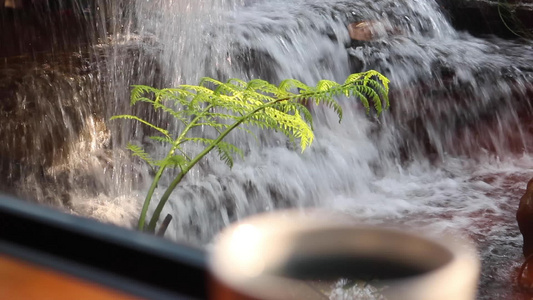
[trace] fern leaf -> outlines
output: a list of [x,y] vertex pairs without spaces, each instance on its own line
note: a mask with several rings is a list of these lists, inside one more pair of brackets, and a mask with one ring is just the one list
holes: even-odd
[[178,167],[183,170],[185,168],[186,168],[189,163],[189,162],[188,158],[183,155],[174,155],[167,157],[164,159],[156,162],[155,164],[160,167],[167,167],[178,168]]
[[373,104],[374,102],[374,107],[377,113],[380,114],[382,111],[382,104],[381,100],[379,96],[375,91],[375,90],[367,86],[361,86],[360,89],[360,91],[366,95],[368,99],[369,98],[372,99]]
[[221,129],[225,129],[229,127],[231,125],[229,124],[218,123],[213,121],[212,122],[200,123],[196,123],[191,127],[200,127],[204,126],[205,127],[209,127],[220,130]]
[[[300,114],[301,115],[303,115],[304,120],[308,123],[312,131],[313,129],[313,118],[310,112],[305,105],[304,105],[300,103],[294,103],[296,104],[296,108]],[[342,109],[341,112],[342,114]]]
[[247,83],[244,81],[240,79],[234,78],[232,78],[227,81],[227,84],[236,84],[243,88],[245,88],[247,87]]
[[146,102],[152,104],[155,102],[153,100],[146,97],[139,96],[139,97],[135,99],[135,103],[132,104],[135,104],[139,102]]
[[186,88],[182,87],[177,87],[179,88],[168,88],[160,90],[160,93],[158,93],[159,99],[155,99],[163,102],[163,99],[171,100],[173,101],[175,105],[188,105],[190,101],[188,100],[191,98],[196,94],[194,91],[191,91]]
[[214,141],[214,140],[209,138],[195,137],[187,137],[182,140],[187,141],[188,141],[205,144],[206,145],[211,145]]
[[164,135],[168,137],[169,137],[168,131],[157,126],[147,121],[136,116],[130,115],[117,115],[111,117],[110,120],[121,119],[130,119],[135,120],[144,124],[160,132]]
[[273,129],[281,131],[285,135],[289,138],[292,139],[296,137],[300,139],[300,146],[303,151],[311,144],[314,138],[314,135],[308,123],[307,123],[302,119],[296,110],[294,115],[284,113],[276,109],[270,107],[266,107],[264,111],[266,116],[269,117],[263,119],[268,126]]
[[153,140],[161,143],[165,143],[172,144],[173,142],[173,140],[172,139],[168,137],[154,136],[150,136],[149,138]]
[[219,85],[215,88],[214,93],[216,95],[235,95],[242,91],[244,88],[237,85],[232,84],[228,83],[224,83]]
[[329,80],[322,80],[318,82],[316,86],[316,91],[322,92],[324,91],[326,92],[334,90],[335,87],[339,87],[340,85],[337,83],[333,81]]
[[380,103],[381,101],[382,103],[381,99],[382,97],[384,101],[383,109],[384,108],[385,109],[389,107],[390,105],[388,95],[388,85],[386,85],[382,82],[374,81],[376,80],[372,80],[368,82],[368,86],[372,88],[376,93],[378,98],[380,98]]
[[234,162],[232,157],[236,154],[243,158],[243,154],[242,150],[230,143],[220,141],[215,147],[219,155],[219,158],[224,162],[232,169]]
[[366,111],[366,113],[368,113],[370,112],[370,108],[368,100],[365,95],[361,93],[358,89],[352,89],[351,91],[353,96],[359,98],[363,105]]
[[211,95],[214,94],[214,91],[208,88],[203,86],[185,85],[180,85],[181,90],[182,89],[190,92],[191,93],[187,95],[190,96],[191,96],[195,94],[202,93],[207,95]]
[[153,106],[155,110],[161,109],[162,110],[167,113],[171,115],[175,118],[185,123],[182,119],[184,118],[183,115],[186,114],[186,111],[177,111],[161,103],[157,102],[153,102]]
[[[246,90],[249,91],[256,91],[254,92],[260,91],[264,93],[275,95],[279,92],[279,88],[276,86],[264,80],[258,79],[252,79],[248,84]],[[267,95],[262,95],[265,96]]]
[[246,102],[251,104],[254,105],[262,105],[262,104],[271,102],[276,100],[277,99],[271,96],[267,95],[263,93],[252,90],[248,90],[244,92]]
[[126,147],[127,149],[131,151],[133,156],[136,156],[140,158],[146,162],[151,166],[155,165],[154,164],[154,162],[152,158],[139,146],[129,143],[128,144]]
[[302,92],[311,92],[311,87],[305,84],[298,80],[294,79],[287,79],[283,81],[279,84],[279,88],[281,91],[288,92],[293,89],[296,88]]
[[206,85],[211,84],[215,86],[218,86],[223,84],[223,83],[215,79],[208,77],[202,77],[198,85],[199,86],[207,87],[206,86]]
[[133,88],[131,92],[130,103],[132,105],[136,104],[139,100],[139,99],[143,97],[144,94],[157,91],[158,90],[154,88],[149,86],[141,85],[133,85]]
[[362,79],[363,77],[364,79],[364,73],[355,73],[350,75],[349,75],[345,81],[344,84],[347,85],[353,84],[353,83]]
[[207,112],[206,114],[206,118],[210,118],[214,120],[216,119],[223,120],[234,120],[238,119],[238,117],[230,114],[225,113],[213,112]]

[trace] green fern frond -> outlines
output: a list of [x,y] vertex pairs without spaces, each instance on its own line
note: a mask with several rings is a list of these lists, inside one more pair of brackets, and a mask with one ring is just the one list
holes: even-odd
[[178,87],[180,88],[166,88],[161,90],[159,94],[159,100],[162,101],[165,99],[171,100],[173,101],[175,105],[183,105],[183,106],[187,105],[191,101],[187,100],[195,96],[196,92],[195,91],[191,91],[186,88],[182,87]]
[[227,81],[227,84],[236,84],[240,86],[242,88],[246,88],[247,86],[247,82],[244,81],[240,79],[236,78],[232,78]]
[[209,118],[213,120],[219,119],[217,120],[235,120],[239,117],[225,113],[213,112],[207,112],[206,114],[206,118]]
[[302,92],[312,92],[311,87],[305,84],[298,80],[294,79],[284,79],[279,85],[279,90],[280,90],[284,92],[289,92],[294,89],[299,89],[301,93]]
[[238,86],[231,84],[220,84],[222,85],[218,85],[214,90],[214,94],[217,95],[233,95],[237,94],[242,91],[242,88],[239,88]]
[[160,132],[164,135],[168,137],[169,137],[168,132],[168,131],[162,128],[155,126],[157,125],[152,124],[149,122],[136,116],[130,115],[115,115],[110,118],[110,120],[121,119],[128,119],[135,120],[144,124]]
[[141,85],[133,85],[133,88],[131,92],[130,101],[131,105],[133,105],[137,103],[142,97],[144,95],[151,92],[154,93],[158,91],[157,89],[149,86]]
[[351,92],[353,96],[359,98],[362,104],[365,109],[367,114],[370,112],[370,107],[369,102],[365,95],[362,93],[357,89],[352,89]]
[[185,114],[187,114],[187,110],[177,111],[159,102],[153,102],[153,106],[156,111],[159,109],[173,116],[174,118],[179,120],[183,122],[184,124],[186,121],[186,119],[184,117]]
[[274,130],[274,125],[273,127],[271,123],[265,121],[263,117],[265,116],[254,116],[256,117],[246,119],[246,120],[241,123],[245,125],[250,125],[255,126],[263,130],[266,129],[270,129]]
[[138,102],[144,102],[152,104],[156,103],[153,100],[146,97],[143,97],[139,95],[139,97],[138,97],[133,101],[136,102],[132,104],[136,104]]
[[382,102],[380,98],[378,93],[375,92],[375,90],[368,86],[360,86],[358,90],[368,98],[366,99],[370,98],[374,104],[374,108],[379,115],[382,111]]
[[[305,105],[302,104],[298,102],[295,103],[296,107],[296,110],[300,113],[300,117],[301,115],[307,124],[308,123],[312,131],[313,129],[313,118],[310,112]],[[341,110],[341,115],[339,118],[343,117],[342,116],[342,108]]]
[[182,140],[187,141],[189,141],[199,143],[201,143],[205,145],[211,145],[214,141],[214,139],[198,137],[187,137]]
[[127,149],[131,151],[133,156],[136,156],[140,158],[151,166],[155,165],[154,164],[154,160],[150,157],[148,153],[146,153],[142,147],[129,143],[128,144],[126,147]]
[[341,85],[333,81],[329,80],[322,80],[318,82],[316,86],[316,91],[322,92],[323,91],[329,91],[330,93],[334,91],[336,87],[341,87]]
[[327,106],[332,109],[336,113],[339,120],[339,122],[341,122],[343,117],[343,111],[341,106],[338,102],[331,98],[326,98],[324,101]]
[[159,166],[160,167],[167,167],[176,168],[185,169],[189,163],[189,162],[188,158],[183,155],[174,155],[167,157],[164,159],[156,162],[155,165]]
[[[132,105],[143,101],[151,105],[155,111],[162,112],[183,123],[185,127],[180,127],[180,132],[170,134],[166,129],[157,126],[144,119],[130,115],[118,115],[110,119],[131,119],[142,123],[161,133],[164,136],[151,136],[152,140],[171,145],[170,149],[164,159],[155,162],[138,146],[127,146],[134,154],[151,164],[159,167],[145,199],[139,220],[139,229],[145,230],[144,224],[151,198],[166,167],[180,168],[181,170],[170,184],[160,200],[148,225],[148,230],[154,230],[163,207],[168,200],[171,193],[191,168],[211,151],[216,150],[221,160],[232,167],[235,155],[244,156],[241,149],[223,140],[233,129],[241,129],[255,136],[248,126],[271,130],[284,134],[288,140],[294,143],[298,140],[302,152],[311,145],[314,139],[312,115],[305,105],[310,102],[323,105],[334,110],[339,118],[339,123],[342,118],[342,109],[337,100],[338,96],[355,97],[359,99],[368,113],[370,109],[370,101],[378,114],[389,105],[389,80],[377,71],[369,71],[350,75],[342,85],[330,80],[321,80],[314,86],[309,86],[295,79],[284,80],[277,86],[259,78],[248,82],[233,78],[223,82],[207,77],[203,78],[198,85],[182,85],[176,88],[166,89],[157,89],[146,86],[134,86],[131,95]],[[193,157],[189,157],[182,145],[189,142],[200,143],[205,147]],[[199,130],[192,130],[198,127],[210,127],[216,136],[212,138],[193,135]]]
[[234,155],[239,155],[243,159],[244,155],[241,149],[230,143],[224,142],[220,141],[222,142],[217,143],[215,147],[219,155],[220,160],[221,160],[227,164],[230,168],[232,168],[234,163],[233,158]]
[[365,77],[365,73],[355,73],[350,75],[349,75],[346,80],[345,79],[344,85],[348,85],[352,84],[357,81]]
[[292,138],[296,137],[300,139],[300,146],[303,152],[312,142],[314,138],[314,135],[308,123],[306,123],[304,119],[302,119],[297,110],[294,115],[284,113],[276,109],[268,107],[264,110],[266,115],[271,118],[264,118],[265,123],[273,129],[278,130],[284,133],[287,137]]
[[[248,84],[246,90],[249,91],[260,92],[275,95],[279,93],[279,89],[276,85],[272,84],[267,81],[259,79],[252,79]],[[257,93],[260,94],[262,93]],[[266,96],[268,95],[263,95]]]
[[241,92],[246,89],[247,85],[248,84],[244,81],[239,79],[234,78],[230,79],[224,84],[234,92],[232,93]]
[[389,79],[380,73],[374,70],[370,70],[365,72],[353,74],[348,77],[345,82],[346,86],[350,84],[364,86],[372,86],[372,87],[380,90],[382,95],[383,96],[387,95],[389,90],[389,83],[390,83]]
[[155,141],[162,143],[172,144],[174,140],[169,137],[154,136],[150,136],[149,138]]
[[208,88],[203,86],[187,85],[181,85],[180,87],[185,90],[189,92],[190,92],[189,96],[194,96],[201,93],[208,95],[213,95],[214,93],[214,91]]
[[223,85],[223,83],[222,82],[212,78],[208,77],[202,77],[198,85],[199,86],[207,87],[206,86],[206,85],[211,84],[215,86]]
[[247,113],[246,112],[250,111],[250,105],[236,98],[236,97],[224,95],[219,95],[220,102],[216,102],[216,103],[219,108],[222,108],[234,113],[243,115]]
[[248,90],[242,93],[247,97],[245,97],[246,103],[248,103],[254,105],[260,105],[262,104],[271,102],[276,100],[276,98],[254,90]]
[[212,121],[213,122],[200,123],[196,123],[192,126],[196,127],[200,127],[204,126],[205,127],[209,127],[220,130],[221,129],[225,129],[229,127],[231,125],[229,124],[225,124]]
[[372,80],[368,82],[368,87],[372,89],[374,93],[376,93],[378,97],[384,101],[380,100],[381,103],[385,102],[383,106],[382,104],[382,108],[387,108],[390,106],[388,94],[388,84],[389,83],[385,84],[380,81]]

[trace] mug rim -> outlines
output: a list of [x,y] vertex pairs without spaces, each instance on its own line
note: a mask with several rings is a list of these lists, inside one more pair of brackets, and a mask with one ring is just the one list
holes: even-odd
[[[210,253],[209,262],[210,273],[215,280],[253,299],[288,299],[281,288],[298,284],[301,280],[281,276],[276,271],[286,264],[293,251],[319,256],[336,247],[332,253],[337,254],[342,253],[380,258],[407,259],[409,264],[422,263],[431,265],[425,271],[413,276],[379,281],[388,287],[383,293],[389,299],[427,300],[425,293],[440,293],[443,299],[460,299],[450,296],[446,297],[446,292],[464,288],[468,290],[465,294],[473,293],[472,300],[475,295],[480,264],[474,245],[465,239],[459,240],[449,235],[444,235],[437,238],[412,230],[356,223],[327,210],[314,209],[310,210],[288,210],[259,214],[242,220],[229,226],[220,233]],[[364,240],[358,243],[350,239],[334,239],[335,232],[345,235],[350,234]],[[322,234],[322,241],[315,246],[311,243],[313,235]],[[312,238],[302,248],[294,243],[298,239],[302,244],[302,237]],[[393,243],[401,243],[394,250]],[[238,238],[245,239],[239,243]],[[435,263],[432,259],[441,260]]]

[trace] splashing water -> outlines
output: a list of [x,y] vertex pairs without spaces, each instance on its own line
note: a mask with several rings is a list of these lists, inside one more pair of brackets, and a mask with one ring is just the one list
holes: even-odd
[[[15,153],[17,149],[36,149],[1,164],[21,195],[61,207],[74,213],[126,226],[134,223],[150,179],[146,166],[129,158],[122,149],[129,139],[145,144],[143,127],[106,121],[112,115],[132,112],[127,103],[129,84],[146,84],[164,86],[197,82],[201,76],[251,79],[260,77],[274,82],[293,77],[312,85],[321,79],[343,80],[348,74],[374,68],[391,78],[391,109],[378,119],[370,118],[354,100],[342,99],[345,115],[340,125],[334,113],[314,106],[316,142],[304,154],[297,153],[279,134],[256,131],[259,142],[238,134],[230,138],[246,151],[246,158],[230,169],[211,155],[188,175],[181,188],[175,191],[163,212],[175,216],[165,237],[205,245],[225,225],[252,214],[289,207],[325,207],[341,211],[365,222],[394,222],[460,232],[476,240],[484,262],[479,299],[509,298],[511,275],[521,256],[521,239],[514,218],[520,195],[533,174],[531,106],[533,59],[530,41],[507,41],[492,37],[481,39],[454,30],[434,1],[406,0],[310,1],[136,1],[135,7],[125,10],[123,4],[98,3],[108,11],[98,10],[91,51],[79,58],[90,68],[77,77],[59,76],[60,84],[48,77],[49,72],[36,68],[42,75],[27,75],[19,84],[17,106],[31,95],[23,90],[30,87],[37,94],[31,102],[50,109],[50,93],[62,104],[47,114],[50,126],[40,129],[38,123],[26,126],[37,132],[42,130],[50,135],[29,135],[26,145],[14,135],[6,152]],[[346,28],[348,23],[374,19],[392,30],[382,31],[370,42],[351,41]],[[53,139],[47,157],[38,154],[49,136]],[[135,111],[155,120],[162,117],[141,111]],[[27,113],[27,108],[16,106],[17,113]],[[112,19],[112,15],[123,15],[122,19]],[[165,151],[152,146],[154,153]],[[11,132],[2,124],[0,131]],[[56,201],[59,192],[65,199]],[[158,189],[155,199],[163,192]]]

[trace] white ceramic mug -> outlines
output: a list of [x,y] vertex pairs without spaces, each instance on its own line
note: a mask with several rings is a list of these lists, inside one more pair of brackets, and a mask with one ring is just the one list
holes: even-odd
[[[400,300],[475,300],[479,271],[479,260],[475,249],[470,242],[443,237],[433,238],[403,230],[382,227],[358,225],[338,219],[327,212],[313,210],[309,212],[282,211],[254,216],[232,225],[220,233],[210,255],[211,290],[209,298],[218,300],[254,299],[263,300],[279,300],[292,299],[305,300],[337,298],[330,293],[338,293],[339,289],[330,288],[344,278],[353,280],[363,278],[369,282],[377,299]],[[350,295],[343,295],[340,299],[349,299]]]

